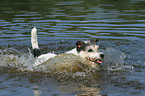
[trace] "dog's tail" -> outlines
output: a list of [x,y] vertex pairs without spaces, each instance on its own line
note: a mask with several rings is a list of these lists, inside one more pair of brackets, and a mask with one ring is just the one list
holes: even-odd
[[41,55],[40,50],[38,45],[37,36],[37,30],[35,26],[31,31],[31,41],[33,52],[34,57],[39,57],[37,56]]

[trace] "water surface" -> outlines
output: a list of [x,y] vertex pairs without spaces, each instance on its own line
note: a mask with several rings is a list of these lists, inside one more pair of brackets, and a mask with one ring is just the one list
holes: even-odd
[[[119,96],[144,96],[145,84],[145,54],[145,8],[145,0],[116,0],[118,1],[110,0],[109,1],[103,0],[82,0],[40,0],[24,0],[26,1],[9,0],[3,1],[1,0],[0,7],[0,51],[1,55],[0,56],[0,72],[1,70],[0,79],[0,94],[3,96],[27,96],[62,96],[91,95],[96,96],[96,95]],[[30,32],[33,27],[37,27],[38,31],[38,35],[39,43],[42,53],[50,52],[61,53],[69,50],[74,48],[76,41],[81,40],[89,40],[93,38],[97,38],[101,41],[97,42],[100,46],[100,50],[106,52],[106,62],[110,62],[102,65],[102,70],[85,73],[68,74],[60,73],[56,74],[52,73],[39,72],[35,72],[31,70],[25,70],[28,69],[32,69],[29,67],[32,63],[34,58],[30,55],[29,49],[31,49]],[[18,65],[18,69],[12,66]]]

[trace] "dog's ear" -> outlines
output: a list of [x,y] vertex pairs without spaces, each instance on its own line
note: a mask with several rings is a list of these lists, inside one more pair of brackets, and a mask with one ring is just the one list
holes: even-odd
[[78,49],[79,48],[83,47],[85,43],[82,41],[77,41],[76,45]]
[[78,51],[83,50],[83,49],[85,45],[86,44],[82,41],[77,41],[76,46]]
[[93,39],[92,42],[98,42],[100,40],[97,39]]
[[94,39],[90,41],[92,42],[90,43],[96,43],[100,40],[96,39]]

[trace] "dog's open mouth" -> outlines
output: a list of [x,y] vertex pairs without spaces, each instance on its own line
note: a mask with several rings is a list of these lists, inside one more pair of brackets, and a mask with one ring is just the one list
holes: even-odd
[[98,64],[102,64],[102,60],[100,59],[96,59],[88,58],[86,59],[94,63]]

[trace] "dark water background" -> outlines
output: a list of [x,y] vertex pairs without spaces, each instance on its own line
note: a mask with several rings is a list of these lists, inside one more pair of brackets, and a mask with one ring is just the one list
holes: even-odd
[[[11,57],[11,54],[14,54],[15,56],[19,56],[19,53],[27,54],[29,53],[28,48],[31,49],[30,37],[30,32],[33,27],[36,26],[38,30],[39,44],[43,53],[53,51],[56,53],[59,53],[67,51],[73,48],[76,41],[81,40],[88,40],[92,38],[98,38],[99,40],[100,49],[104,50],[107,48],[113,48],[113,50],[117,50],[126,55],[124,62],[125,66],[133,66],[129,68],[119,68],[119,70],[103,70],[95,72],[90,73],[89,76],[72,77],[61,74],[57,76],[52,76],[52,74],[42,73],[41,72],[17,71],[13,68],[9,68],[9,66],[4,67],[0,67],[0,95],[3,96],[77,96],[75,95],[84,96],[95,96],[99,95],[110,96],[144,96],[145,92],[145,36],[145,0],[0,0],[0,54],[1,52],[0,64],[3,65],[4,64],[2,55]],[[24,63],[25,57],[24,59],[21,57]],[[119,56],[121,54],[115,53]]]

